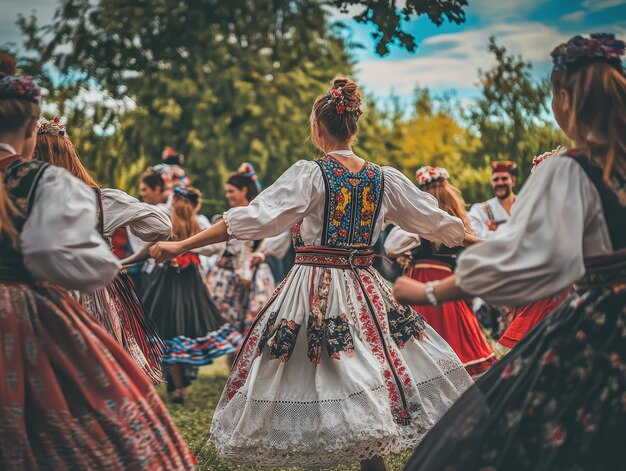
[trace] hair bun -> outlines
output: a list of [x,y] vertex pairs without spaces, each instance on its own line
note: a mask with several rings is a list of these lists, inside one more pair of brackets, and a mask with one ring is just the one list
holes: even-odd
[[348,78],[339,76],[333,80],[332,88],[335,89],[341,88],[343,94],[348,100],[353,101],[360,100],[360,94],[358,90],[358,85],[353,81]]
[[15,75],[16,71],[16,62],[15,58],[11,55],[7,53],[0,53],[0,78],[6,76],[10,76]]

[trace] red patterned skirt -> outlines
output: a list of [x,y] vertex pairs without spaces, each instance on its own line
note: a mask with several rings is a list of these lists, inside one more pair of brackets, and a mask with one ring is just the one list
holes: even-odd
[[0,282],[0,469],[66,469],[131,470],[194,469],[193,458],[153,387],[120,345],[98,325],[66,291],[55,285]]
[[512,348],[531,330],[549,314],[555,310],[567,295],[567,290],[550,298],[539,300],[525,306],[520,307],[515,310],[514,317],[512,322],[498,341],[498,344],[508,349]]
[[[472,310],[465,300],[447,302],[437,307],[429,306],[414,306],[415,310],[421,314],[429,325],[435,329],[448,343],[459,357],[469,374],[473,377],[481,376],[496,360],[495,354],[487,342],[481,330],[476,317]],[[445,265],[432,261],[414,264],[408,273],[411,278],[424,283],[445,278],[452,274],[452,270]]]

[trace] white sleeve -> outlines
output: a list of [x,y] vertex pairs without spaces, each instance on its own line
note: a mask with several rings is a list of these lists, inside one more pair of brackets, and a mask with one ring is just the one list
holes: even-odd
[[115,257],[96,229],[96,198],[93,190],[61,168],[50,166],[44,172],[37,186],[32,208],[20,236],[20,243],[25,266],[36,279],[53,282],[66,288],[87,291],[106,285],[111,282],[121,267],[119,260]]
[[260,248],[268,257],[273,257],[277,259],[281,259],[285,257],[292,243],[292,233],[290,229],[276,236],[264,239]]
[[471,206],[468,215],[472,231],[473,231],[474,235],[482,239],[488,238],[490,232],[494,232],[488,230],[487,223],[488,218],[483,207],[483,203],[476,203]]
[[227,225],[229,234],[238,239],[245,240],[258,240],[277,235],[298,223],[308,214],[309,208],[314,207],[317,200],[324,197],[324,184],[320,169],[315,162],[302,160],[297,162],[278,178],[276,182],[261,192],[248,206],[232,208],[223,215]]
[[456,273],[458,286],[469,294],[480,297],[489,303],[503,305],[519,305],[550,296],[574,283],[585,273],[583,257],[583,235],[591,219],[601,206],[597,192],[579,164],[569,157],[554,157],[542,163],[526,182],[513,207],[511,219],[497,230],[492,238],[466,249],[458,259]]
[[384,248],[387,255],[391,257],[397,257],[419,246],[421,242],[419,235],[408,232],[395,225],[391,230],[387,236],[384,243]]
[[418,189],[410,180],[396,169],[389,167],[384,167],[384,198],[385,218],[409,232],[414,233],[433,242],[440,242],[450,247],[461,245],[465,236],[465,231],[462,221],[458,218],[450,215],[439,208],[435,197]]
[[110,237],[117,228],[126,226],[131,233],[146,242],[153,242],[167,239],[171,236],[172,226],[169,216],[155,206],[140,202],[135,198],[120,190],[107,188],[102,190],[102,196],[104,227],[105,236]]

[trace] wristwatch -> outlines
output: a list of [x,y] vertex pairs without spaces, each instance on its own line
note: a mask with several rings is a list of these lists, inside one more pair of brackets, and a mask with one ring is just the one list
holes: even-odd
[[438,305],[438,301],[434,293],[434,289],[439,283],[438,279],[437,281],[431,281],[426,283],[426,297],[429,304],[435,307]]

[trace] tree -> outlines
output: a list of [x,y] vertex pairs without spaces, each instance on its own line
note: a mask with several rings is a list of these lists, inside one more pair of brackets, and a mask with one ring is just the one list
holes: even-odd
[[[95,112],[87,117],[78,107],[70,118],[79,127],[81,122],[92,128],[74,137],[84,157],[104,183],[124,187],[133,183],[133,175],[116,173],[115,167],[140,171],[138,163],[157,163],[163,146],[170,145],[187,155],[187,169],[195,183],[203,190],[210,212],[223,208],[222,185],[225,176],[243,161],[253,162],[263,179],[271,182],[292,162],[308,155],[303,147],[307,134],[308,117],[315,97],[326,90],[333,75],[352,73],[352,63],[339,32],[329,28],[326,15],[320,3],[303,0],[264,0],[233,3],[229,0],[200,0],[193,5],[175,0],[144,1],[116,0],[63,0],[52,24],[40,27],[34,17],[20,20],[31,53],[36,53],[37,64],[52,64],[65,81],[52,85],[52,98],[76,97],[97,86],[107,100],[95,106]],[[129,105],[120,106],[120,99],[131,100]]]
[[532,65],[519,56],[509,55],[504,47],[498,45],[493,37],[489,40],[488,49],[495,56],[496,65],[486,72],[480,72],[480,80],[482,95],[476,102],[469,115],[470,125],[475,128],[480,137],[480,143],[474,157],[475,164],[481,163],[486,166],[491,160],[511,160],[516,162],[520,168],[521,180],[529,174],[533,156],[552,149],[567,140],[562,134],[548,119],[549,113],[548,101],[551,91],[549,80],[534,81],[531,74]]
[[345,12],[351,6],[364,8],[353,18],[358,22],[366,24],[373,24],[377,30],[372,36],[376,44],[376,52],[382,56],[388,54],[390,44],[395,44],[413,53],[417,46],[414,36],[403,30],[402,21],[407,21],[414,17],[427,16],[430,21],[439,26],[446,20],[459,24],[465,22],[465,14],[464,7],[468,5],[466,0],[406,0],[403,7],[399,8],[396,0],[331,0],[327,2]]

